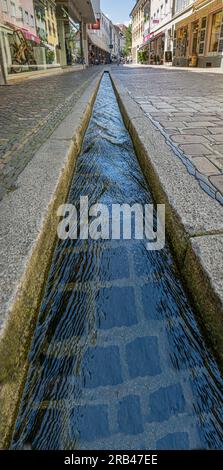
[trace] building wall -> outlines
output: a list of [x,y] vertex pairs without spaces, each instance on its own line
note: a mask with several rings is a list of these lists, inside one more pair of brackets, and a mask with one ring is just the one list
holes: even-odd
[[32,33],[36,35],[35,19],[34,14],[33,2],[29,0],[0,0],[0,19],[3,23],[5,22],[18,27],[22,27],[26,29]]
[[48,1],[46,5],[46,12],[45,16],[47,35],[48,44],[54,47],[59,44],[58,43],[58,34],[57,30],[56,13],[56,6],[54,1]]
[[145,0],[138,0],[131,14],[132,18],[132,55],[133,63],[137,63],[138,61],[138,51],[143,42],[144,30],[144,12]]

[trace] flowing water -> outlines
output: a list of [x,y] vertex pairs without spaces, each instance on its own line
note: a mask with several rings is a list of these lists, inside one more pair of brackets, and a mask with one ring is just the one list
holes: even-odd
[[[55,250],[29,358],[29,369],[11,446],[18,450],[28,445],[35,449],[223,449],[223,381],[213,358],[205,345],[196,323],[193,312],[184,291],[167,243],[162,251],[146,251],[146,240],[59,240]],[[148,204],[153,201],[137,160],[130,137],[124,125],[108,73],[103,78],[72,182],[68,202],[78,206],[80,196],[89,196],[89,207],[96,202],[106,204],[110,208],[112,203]]]

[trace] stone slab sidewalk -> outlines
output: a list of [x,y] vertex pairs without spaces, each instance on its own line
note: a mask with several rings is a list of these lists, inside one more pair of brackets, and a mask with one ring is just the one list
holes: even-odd
[[68,115],[89,84],[99,72],[99,67],[79,71],[62,73],[10,85],[6,87],[0,87],[0,200],[7,193],[16,189],[18,176],[32,159],[35,153],[40,147],[50,136],[63,119]]
[[204,190],[223,205],[223,85],[222,76],[211,73],[191,73],[182,69],[178,70],[160,67],[131,66],[127,67],[113,68],[113,73],[119,78],[131,97],[139,106],[146,116],[161,133],[172,150],[173,158],[177,156],[187,168],[189,172],[197,179]]

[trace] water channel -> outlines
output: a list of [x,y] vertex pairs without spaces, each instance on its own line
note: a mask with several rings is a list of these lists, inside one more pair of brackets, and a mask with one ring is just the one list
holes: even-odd
[[[11,448],[21,449],[28,445],[33,449],[223,449],[223,382],[216,364],[204,341],[197,325],[193,311],[187,298],[167,243],[162,251],[147,251],[146,240],[122,240],[59,240],[56,246],[29,356],[29,369],[14,432]],[[89,207],[96,202],[106,204],[109,209],[113,203],[151,204],[152,197],[136,157],[130,137],[124,125],[108,73],[104,74],[72,182],[68,202],[78,207],[80,196],[89,196]]]

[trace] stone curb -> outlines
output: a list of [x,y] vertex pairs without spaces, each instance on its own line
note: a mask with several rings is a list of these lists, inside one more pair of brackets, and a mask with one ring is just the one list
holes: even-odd
[[116,74],[111,71],[111,77],[122,114],[127,128],[132,138],[140,164],[148,182],[156,203],[164,203],[166,207],[166,226],[167,236],[174,252],[178,266],[185,282],[185,286],[198,315],[198,320],[204,331],[222,370],[223,370],[223,207],[216,201],[208,196],[200,187],[194,177],[189,174],[184,166],[167,145],[164,138],[161,134],[145,116],[143,112],[137,104],[131,97]]
[[0,203],[0,313],[0,448],[6,448],[9,444],[12,431],[27,371],[27,357],[37,318],[44,287],[56,240],[57,217],[56,213],[59,205],[65,202],[72,178],[76,160],[81,148],[83,137],[89,121],[103,71],[100,71],[75,105],[73,111],[58,127],[47,142],[38,151],[19,177],[17,190],[6,195]]

